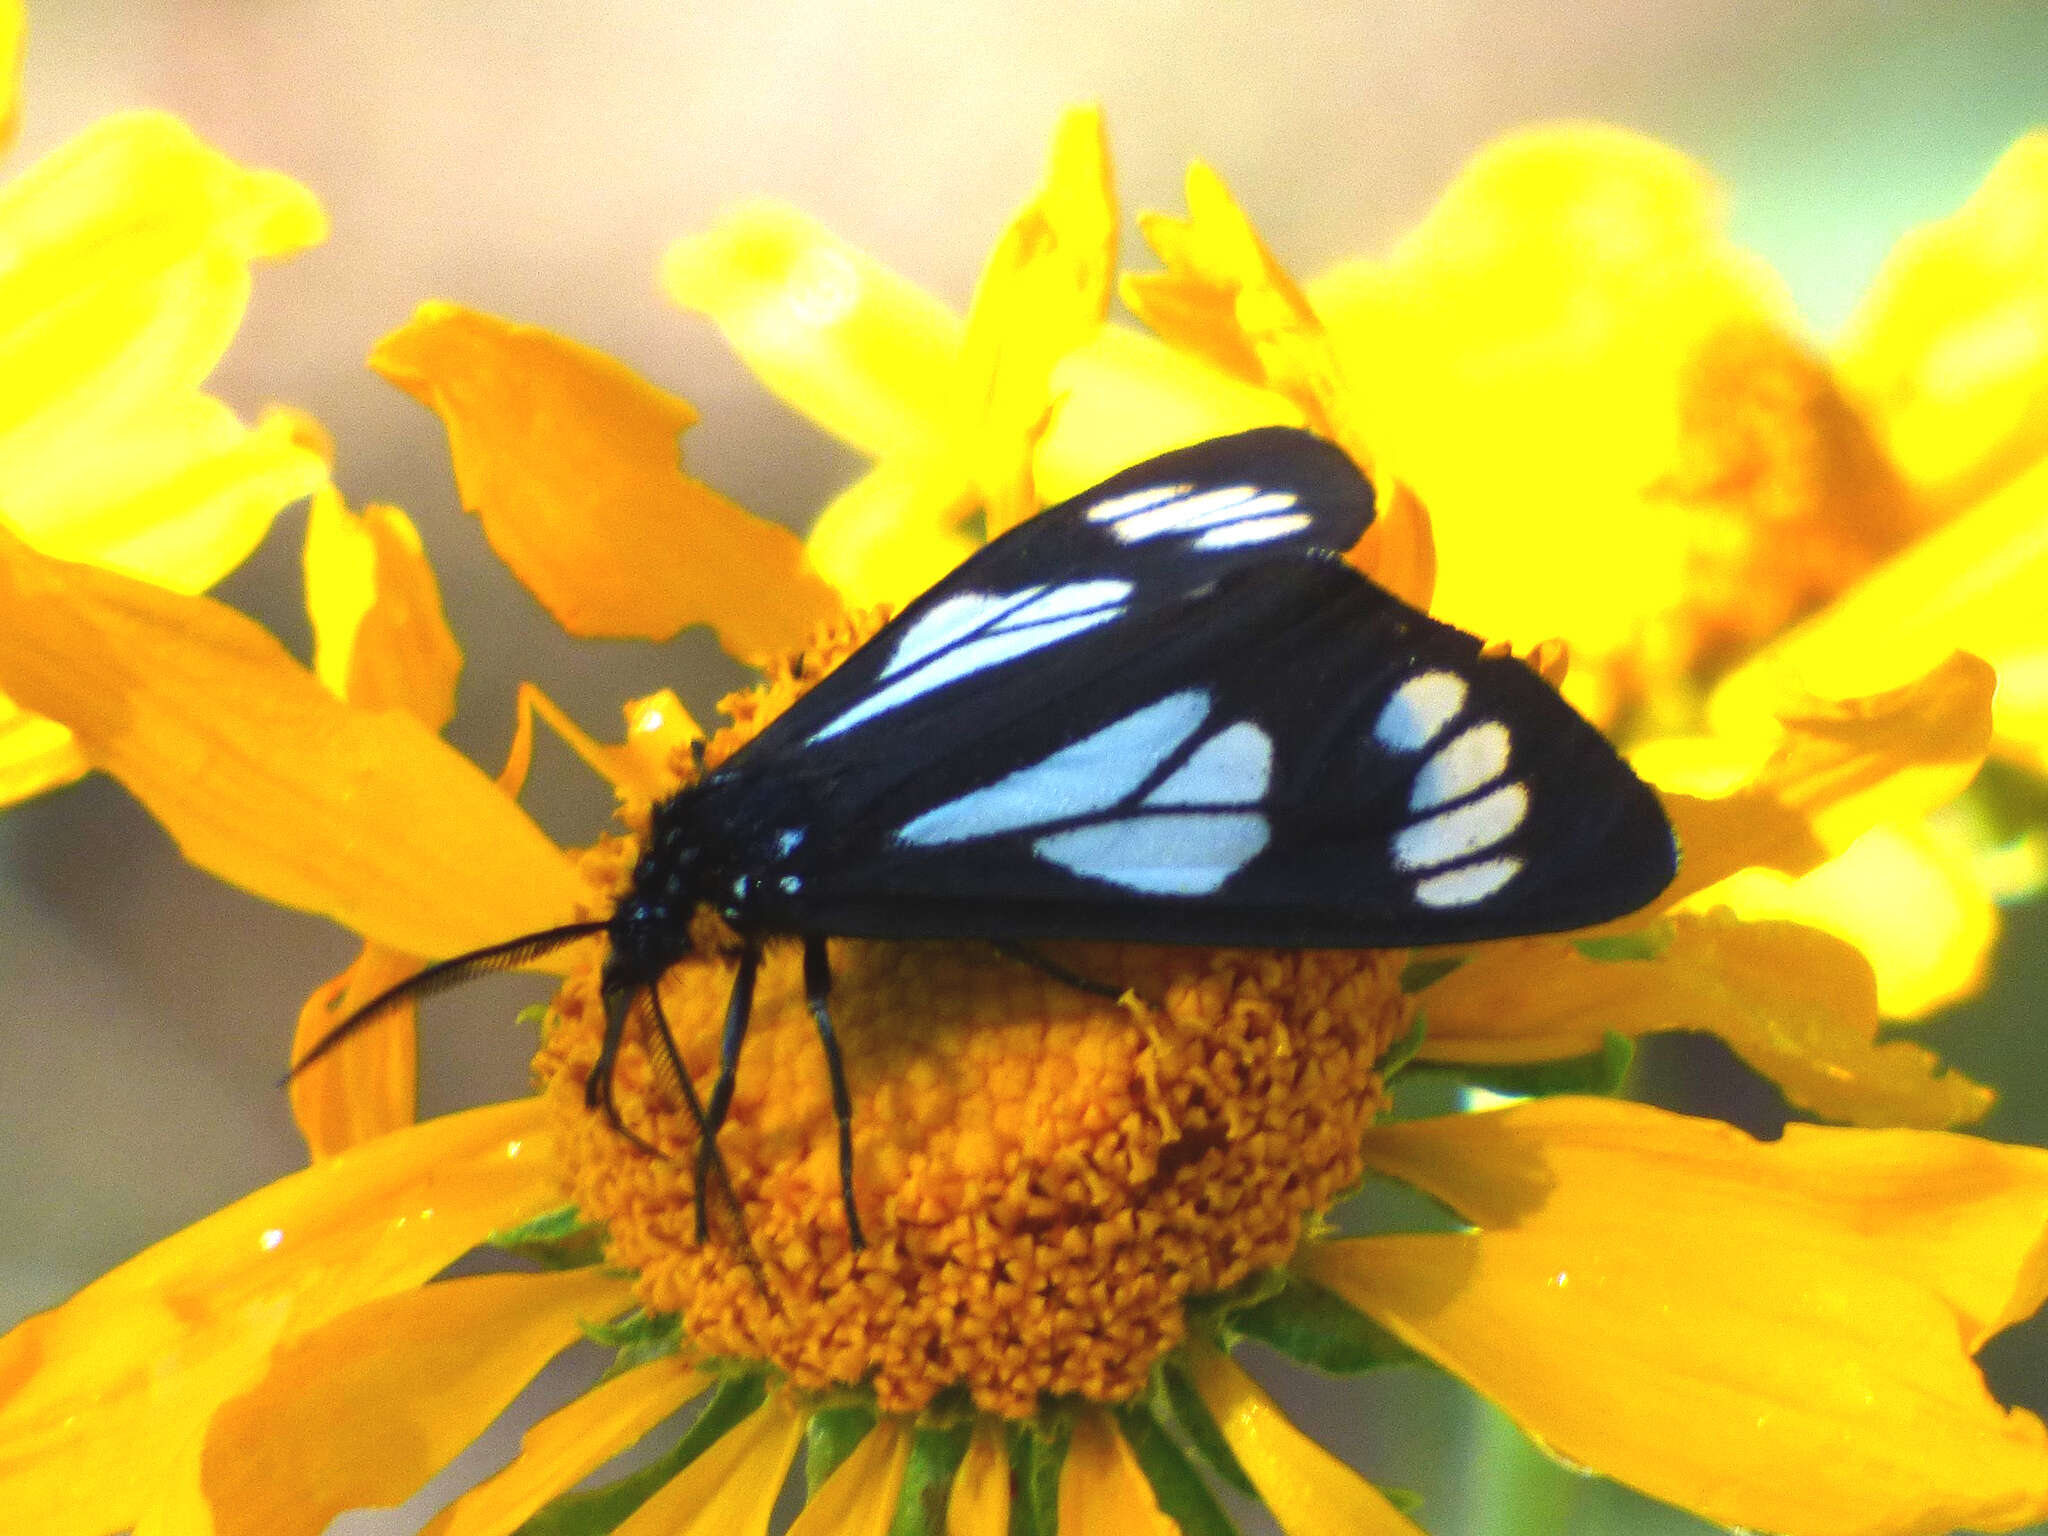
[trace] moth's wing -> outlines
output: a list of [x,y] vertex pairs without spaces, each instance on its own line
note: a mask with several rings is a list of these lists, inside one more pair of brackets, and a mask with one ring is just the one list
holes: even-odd
[[1333,558],[1353,545],[1374,517],[1371,486],[1340,448],[1297,428],[1269,427],[1208,441],[1154,458],[1038,515],[982,548],[912,604],[748,746],[743,771],[760,771],[772,757],[775,772],[819,776],[890,759],[903,732],[960,729],[963,695],[975,694],[973,714],[1034,711],[1066,688],[1084,641],[1111,637],[1119,649],[1147,614],[1177,605],[1203,587],[1252,566]]
[[[1478,640],[1416,612],[1346,567],[1326,559],[1258,563],[1062,643],[1051,655],[977,673],[948,689],[953,704],[918,734],[898,735],[888,768],[855,762],[806,786],[804,836],[764,871],[788,894],[781,921],[811,931],[886,937],[1070,938],[1351,947],[1433,944],[1573,928],[1620,916],[1649,902],[1676,874],[1676,846],[1657,799],[1595,730],[1522,662],[1482,655]],[[1012,693],[1027,684],[1043,707],[1018,712]]]

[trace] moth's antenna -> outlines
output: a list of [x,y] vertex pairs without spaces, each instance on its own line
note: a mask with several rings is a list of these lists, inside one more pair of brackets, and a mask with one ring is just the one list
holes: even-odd
[[592,920],[564,925],[532,933],[436,962],[380,993],[329,1030],[295,1063],[279,1084],[285,1086],[306,1069],[396,1005],[436,994],[487,974],[514,969],[574,941],[603,932],[609,926],[607,920]]

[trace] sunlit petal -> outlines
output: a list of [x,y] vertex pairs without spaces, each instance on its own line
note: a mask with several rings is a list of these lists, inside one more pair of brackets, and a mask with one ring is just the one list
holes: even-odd
[[1161,1511],[1152,1485],[1106,1411],[1093,1406],[1077,1416],[1061,1470],[1058,1497],[1058,1521],[1061,1532],[1116,1532],[1123,1536],[1180,1536],[1180,1526]]
[[785,1536],[887,1536],[895,1517],[912,1441],[907,1423],[885,1418],[869,1431],[807,1503]]
[[761,1408],[723,1435],[616,1528],[614,1536],[765,1536],[773,1510],[802,1438],[805,1418],[780,1394],[773,1394]]
[[508,797],[409,714],[353,710],[335,700],[257,625],[209,599],[180,596],[90,568],[49,560],[0,533],[0,604],[10,619],[0,630],[0,684],[19,702],[68,725],[93,763],[114,774],[165,824],[192,862],[280,903],[321,912],[395,949],[428,956],[450,953],[570,920],[583,886],[570,865]]
[[538,1101],[526,1100],[450,1116],[394,1134],[272,1185],[173,1235],[0,1339],[0,1508],[37,1510],[43,1536],[100,1536],[138,1520],[216,1404],[255,1382],[276,1343],[369,1300],[418,1286],[495,1230],[532,1217],[559,1202],[561,1185]]
[[926,460],[905,456],[882,461],[824,508],[810,533],[807,547],[812,566],[830,582],[851,608],[886,604],[900,608],[974,551],[976,544],[958,525],[972,507],[974,492],[954,458]]
[[2035,1310],[2048,1286],[2048,1153],[1958,1136],[1791,1126],[1780,1143],[1758,1144],[1731,1127],[1616,1101],[1562,1098],[1495,1113],[1375,1127],[1364,1141],[1368,1165],[1418,1185],[1480,1225],[1478,1233],[1386,1236],[1310,1246],[1300,1262],[1307,1272],[1484,1392],[1557,1453],[1722,1523],[1804,1536],[1917,1536],[1954,1527],[2005,1531],[2048,1513],[2048,1433],[2033,1415],[1994,1403],[1969,1356],[1990,1334]]
[[706,232],[674,243],[663,260],[662,283],[675,302],[707,315],[766,387],[827,430],[873,458],[943,455],[959,418],[956,391],[963,324],[945,305],[798,211],[777,203],[755,202],[738,209]]
[[1290,1422],[1266,1393],[1226,1356],[1205,1346],[1192,1346],[1188,1355],[1194,1383],[1238,1461],[1286,1536],[1419,1536],[1419,1531],[1375,1487]]
[[0,0],[0,149],[4,149],[11,139],[18,120],[18,100],[19,70],[24,28],[24,11],[21,0]]
[[[409,1001],[399,1005],[290,1080],[292,1114],[313,1158],[324,1158],[414,1122],[417,1094],[416,1006]],[[315,990],[301,1010],[292,1042],[291,1060],[300,1059],[355,1010],[419,969],[417,959],[369,942],[346,970]]]

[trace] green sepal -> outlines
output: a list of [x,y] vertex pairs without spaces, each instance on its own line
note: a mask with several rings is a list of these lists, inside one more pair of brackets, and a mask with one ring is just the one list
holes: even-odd
[[651,1313],[636,1309],[615,1322],[581,1324],[585,1337],[598,1346],[615,1351],[615,1357],[602,1379],[609,1380],[639,1366],[673,1354],[679,1349],[682,1338],[681,1316],[675,1313]]
[[669,1452],[643,1468],[603,1488],[560,1495],[518,1527],[513,1536],[607,1536],[641,1507],[654,1493],[680,1473],[715,1442],[761,1405],[765,1398],[764,1378],[757,1372],[724,1379],[686,1433]]
[[1383,1081],[1390,1080],[1413,1060],[1422,1048],[1427,1035],[1426,1013],[1419,1006],[1414,1013],[1408,1030],[1403,1037],[1390,1045],[1375,1066]]
[[544,1032],[547,1020],[552,1010],[552,1005],[547,1002],[529,1005],[518,1012],[515,1017],[518,1024],[523,1027],[532,1029],[537,1034]]
[[1612,1095],[1620,1089],[1632,1065],[1635,1049],[1630,1037],[1609,1031],[1600,1051],[1579,1057],[1522,1063],[1425,1063],[1419,1068],[1451,1074],[1468,1084],[1507,1096],[1534,1097],[1561,1094]]
[[1429,957],[1412,960],[1405,964],[1399,976],[1399,988],[1405,994],[1413,995],[1443,979],[1467,963],[1469,956],[1463,955]]
[[1176,1522],[1184,1536],[1240,1536],[1236,1527],[1194,1465],[1161,1426],[1149,1408],[1133,1402],[1113,1410],[1120,1432],[1147,1478],[1162,1511]]
[[1668,951],[1675,938],[1675,927],[1669,919],[1662,919],[1635,931],[1574,941],[1573,948],[1587,959],[1603,963],[1637,962],[1656,960]]
[[1392,1366],[1422,1362],[1423,1357],[1330,1290],[1300,1275],[1290,1275],[1281,1291],[1229,1317],[1227,1326],[1232,1334],[1265,1345],[1292,1360],[1330,1374],[1349,1375]]
[[877,1414],[873,1407],[849,1403],[819,1408],[812,1413],[806,1427],[805,1473],[807,1497],[815,1497],[824,1484],[877,1422]]
[[1058,1536],[1058,1487],[1070,1439],[1070,1428],[1063,1419],[1046,1425],[1022,1424],[1013,1427],[1009,1446],[1013,1489],[1008,1536]]
[[1411,1515],[1421,1508],[1425,1501],[1424,1496],[1418,1491],[1397,1486],[1375,1483],[1374,1488],[1402,1515]]
[[943,1426],[920,1426],[914,1430],[898,1505],[887,1536],[945,1536],[947,1510],[953,1481],[970,1444],[974,1426],[970,1420]]
[[1223,1480],[1248,1496],[1257,1497],[1256,1490],[1185,1370],[1170,1357],[1161,1365],[1160,1374],[1165,1396],[1178,1422],[1196,1451]]
[[585,1267],[602,1262],[607,1234],[602,1224],[583,1221],[577,1206],[569,1203],[513,1227],[492,1232],[485,1240],[490,1245],[522,1256],[547,1269],[555,1270]]

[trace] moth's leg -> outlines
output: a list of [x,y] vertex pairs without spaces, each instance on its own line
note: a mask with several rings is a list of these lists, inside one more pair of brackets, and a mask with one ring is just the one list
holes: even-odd
[[[749,1023],[759,959],[759,948],[750,941],[742,950],[734,983],[730,993],[722,1037],[720,1071],[706,1108],[696,1164],[696,1187],[700,1192],[705,1190],[716,1151],[715,1138],[729,1111],[734,1090],[739,1053]],[[708,1237],[708,1210],[701,1197],[696,1204],[696,1239],[701,1245]]]
[[822,936],[810,935],[804,939],[804,978],[808,1005],[825,1055],[838,1131],[842,1200],[853,1248],[859,1250],[866,1246],[855,1203],[853,1181],[850,1098],[839,1048],[830,1018],[828,1004],[831,982],[826,942]]
[[613,1089],[618,1054],[628,1017],[639,994],[637,989],[619,989],[605,992],[606,1027],[598,1056],[586,1080],[585,1095],[587,1109],[601,1110],[612,1129],[649,1157],[661,1157],[661,1152],[626,1126],[616,1104]]
[[706,1236],[706,1181],[703,1173],[707,1165],[724,1203],[732,1215],[739,1251],[764,1294],[768,1293],[764,1274],[746,1226],[745,1217],[728,1170],[715,1146],[707,1113],[682,1062],[656,986],[648,990],[661,1053],[653,1059],[661,1061],[661,1071],[686,1106],[698,1132],[699,1170],[696,1196],[700,1243]]
[[1026,945],[1002,940],[987,940],[989,946],[1005,957],[1026,965],[1065,985],[1093,996],[1112,1001],[1120,1000],[1128,989],[1088,978],[1063,966]]

